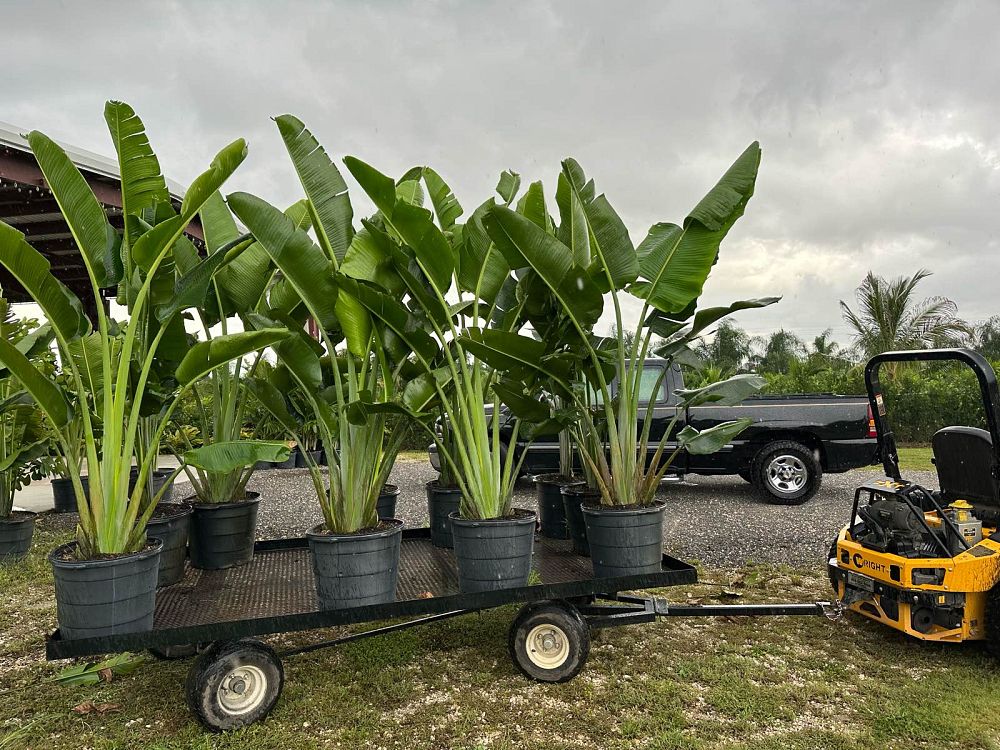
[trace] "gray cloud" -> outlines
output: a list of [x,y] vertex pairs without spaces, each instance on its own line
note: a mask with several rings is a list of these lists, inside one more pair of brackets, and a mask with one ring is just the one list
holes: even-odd
[[553,189],[560,158],[576,156],[618,208],[637,242],[655,220],[679,220],[749,142],[758,138],[765,150],[757,192],[746,215],[730,236],[706,292],[709,303],[778,292],[786,297],[779,306],[738,319],[756,333],[783,325],[810,336],[831,325],[845,339],[835,301],[849,298],[867,269],[894,276],[924,266],[936,272],[923,291],[954,297],[964,315],[977,320],[998,312],[993,282],[1000,274],[1000,54],[1000,5],[994,3],[882,2],[827,3],[537,2],[381,2],[326,3],[172,2],[136,9],[132,3],[12,4],[5,12],[5,51],[13,73],[0,78],[0,118],[98,152],[111,153],[101,114],[103,99],[125,98],[141,113],[167,172],[182,183],[196,175],[224,143],[240,135],[251,141],[251,157],[230,184],[283,204],[298,198],[298,189],[270,117],[286,111],[299,115],[334,155],[354,154],[393,174],[417,163],[431,163],[449,179],[468,209],[490,194],[500,169],[513,168]]

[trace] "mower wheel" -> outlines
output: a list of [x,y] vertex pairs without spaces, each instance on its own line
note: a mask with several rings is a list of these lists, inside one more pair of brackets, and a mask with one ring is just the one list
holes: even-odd
[[801,505],[811,498],[820,488],[822,480],[822,468],[811,448],[798,442],[782,440],[766,444],[755,456],[752,463],[752,484],[760,498],[766,503],[780,505]]
[[985,607],[985,644],[988,651],[994,658],[1000,659],[1000,584],[997,584],[988,592]]

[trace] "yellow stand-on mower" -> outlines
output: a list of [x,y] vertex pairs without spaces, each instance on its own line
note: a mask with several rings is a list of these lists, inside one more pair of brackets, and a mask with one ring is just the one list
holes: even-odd
[[[960,349],[889,352],[872,358],[866,366],[865,379],[886,477],[869,482],[856,489],[850,524],[840,531],[830,550],[829,573],[836,594],[846,608],[919,639],[946,642],[985,640],[989,649],[1000,656],[1000,477],[998,420],[1000,405],[996,375],[988,361],[973,351]],[[901,478],[896,443],[889,425],[878,372],[881,365],[888,362],[915,362],[957,360],[974,369],[980,387],[988,431],[966,426],[946,427],[933,434],[932,448],[939,484],[937,491]]]

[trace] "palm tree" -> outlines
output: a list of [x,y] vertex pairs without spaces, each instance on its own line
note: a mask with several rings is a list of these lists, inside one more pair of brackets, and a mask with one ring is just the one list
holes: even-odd
[[796,335],[783,329],[779,329],[762,341],[758,339],[762,346],[762,353],[753,357],[752,362],[753,368],[759,372],[778,373],[783,374],[788,373],[792,363],[800,360],[807,353],[805,345]]
[[840,302],[843,318],[854,331],[854,346],[866,357],[892,350],[926,348],[960,343],[970,332],[969,324],[957,317],[957,304],[950,299],[939,296],[918,300],[915,296],[915,289],[921,281],[932,274],[922,268],[911,276],[888,279],[868,273],[856,292],[858,307],[857,313],[844,301]]
[[717,367],[719,371],[731,374],[746,370],[752,353],[751,345],[753,341],[746,331],[730,321],[722,321],[719,325],[712,340],[700,342],[695,349],[696,354],[702,358],[707,364]]

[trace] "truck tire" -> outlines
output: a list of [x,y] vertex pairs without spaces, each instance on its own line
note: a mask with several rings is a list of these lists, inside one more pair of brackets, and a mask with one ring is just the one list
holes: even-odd
[[753,458],[751,476],[753,480],[752,485],[761,499],[766,503],[780,505],[801,505],[810,499],[820,488],[822,480],[822,469],[812,450],[807,446],[795,441],[781,440],[766,444]]

